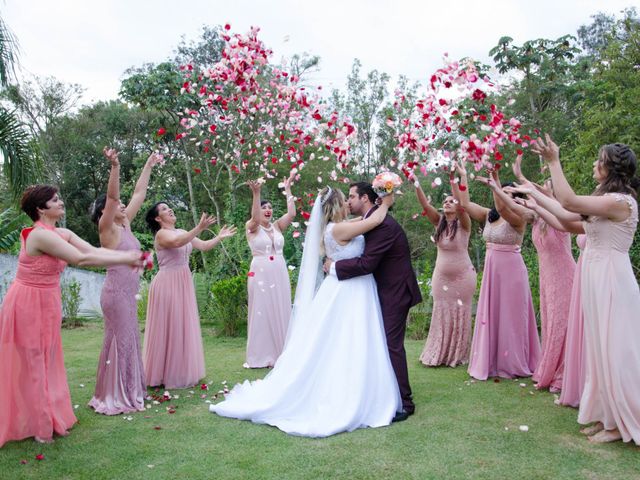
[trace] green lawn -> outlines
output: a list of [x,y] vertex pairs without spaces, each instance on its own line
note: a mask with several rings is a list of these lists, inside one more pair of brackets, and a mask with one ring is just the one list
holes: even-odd
[[[52,479],[75,478],[99,479],[186,478],[259,479],[278,478],[303,479],[346,478],[350,479],[507,478],[588,478],[640,478],[640,448],[619,442],[606,445],[591,445],[578,431],[575,410],[554,405],[554,395],[533,390],[530,380],[470,383],[465,368],[425,369],[416,361],[423,342],[407,341],[411,378],[417,410],[409,420],[386,428],[360,430],[323,439],[308,439],[289,436],[272,427],[222,418],[210,413],[201,393],[214,394],[225,380],[231,385],[248,377],[262,377],[267,370],[249,371],[242,368],[245,344],[243,340],[215,338],[210,330],[203,329],[210,392],[191,390],[172,391],[178,398],[129,416],[108,417],[96,414],[86,406],[93,393],[95,369],[102,338],[101,327],[93,324],[79,329],[63,331],[66,362],[73,401],[79,421],[67,438],[58,438],[52,445],[40,445],[31,440],[9,443],[0,450],[0,479]],[[529,432],[520,432],[519,425],[528,425]],[[37,462],[35,456],[41,453],[46,459]],[[168,414],[169,405],[175,407],[175,413]]]

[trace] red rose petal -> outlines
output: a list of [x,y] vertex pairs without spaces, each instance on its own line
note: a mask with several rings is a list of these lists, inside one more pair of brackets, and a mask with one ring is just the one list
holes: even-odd
[[39,454],[35,456],[35,459],[39,461],[41,461],[45,459],[44,455],[43,454]]

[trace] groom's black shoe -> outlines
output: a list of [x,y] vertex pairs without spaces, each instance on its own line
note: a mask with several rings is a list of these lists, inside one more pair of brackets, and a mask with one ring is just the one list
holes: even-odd
[[406,420],[409,416],[413,414],[413,412],[408,412],[407,410],[403,409],[403,410],[396,413],[392,420],[392,423],[399,422]]

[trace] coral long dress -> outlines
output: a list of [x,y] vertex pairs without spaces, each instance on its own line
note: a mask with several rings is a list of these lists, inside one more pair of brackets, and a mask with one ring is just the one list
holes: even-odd
[[255,234],[248,236],[248,242],[252,252],[251,273],[248,279],[248,335],[246,353],[246,364],[252,368],[272,367],[282,352],[287,334],[287,330],[291,313],[291,287],[286,263],[283,255],[284,237],[274,223],[268,230],[261,226]]
[[572,256],[570,234],[566,232],[559,231],[548,225],[538,217],[533,226],[532,234],[533,242],[538,253],[540,302],[540,312],[542,335],[542,357],[531,379],[537,382],[537,388],[548,388],[552,391],[559,391],[562,386],[562,377],[564,369],[564,347],[571,300],[571,295],[576,263]]
[[562,391],[559,400],[559,404],[575,407],[579,405],[584,386],[584,351],[583,344],[584,340],[583,327],[584,323],[581,299],[581,273],[584,249],[586,244],[586,234],[577,235],[576,242],[581,251],[576,267],[572,288],[565,345],[564,368],[562,379]]
[[586,372],[584,389],[580,402],[578,422],[584,424],[600,421],[607,430],[618,428],[624,442],[633,441],[640,446],[640,290],[634,275],[628,251],[633,241],[638,221],[638,203],[629,195],[613,194],[617,201],[629,203],[630,216],[622,222],[614,222],[603,217],[591,217],[584,224],[587,239],[581,273],[584,326]]
[[455,237],[451,239],[444,235],[439,240],[437,244],[438,252],[432,280],[433,304],[432,315],[428,337],[419,360],[426,366],[448,365],[452,367],[468,363],[470,346],[472,302],[477,282],[477,276],[468,253],[468,247],[470,232],[458,227]]
[[539,362],[540,354],[540,346],[527,271],[520,250],[523,235],[518,232],[506,221],[490,223],[486,221],[483,234],[487,247],[482,282],[477,310],[468,371],[472,377],[481,380],[496,376],[505,378],[524,377],[531,376]]
[[[104,317],[104,342],[98,365],[95,393],[89,404],[96,412],[111,415],[144,410],[144,400],[146,390],[137,315],[137,304],[135,296],[138,292],[140,272],[127,265],[116,265],[108,268],[101,296],[101,305]],[[116,250],[140,250],[140,244],[127,225],[121,231],[121,240]]]
[[154,386],[164,385],[165,388],[185,388],[194,385],[206,375],[199,317],[194,287],[189,264],[189,256],[192,250],[192,245],[188,243],[180,248],[156,249],[159,270],[150,285],[144,341],[143,360],[147,385]]
[[[25,242],[34,227],[21,231],[21,246],[16,277],[5,296],[0,313],[0,447],[8,441],[34,437],[46,440],[51,439],[54,433],[64,436],[77,421],[73,411],[64,363],[60,329],[62,317],[60,274],[66,266],[65,262],[48,255],[30,256],[26,253]],[[37,221],[35,226],[54,230]]]

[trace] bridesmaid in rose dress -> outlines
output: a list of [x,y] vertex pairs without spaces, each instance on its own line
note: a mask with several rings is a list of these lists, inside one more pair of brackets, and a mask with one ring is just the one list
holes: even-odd
[[[140,271],[135,271],[125,266],[113,266],[108,268],[101,296],[101,306],[104,317],[104,341],[98,364],[95,393],[89,404],[96,412],[108,415],[114,415],[144,410],[144,401],[146,390],[139,337],[136,296],[138,292]],[[98,224],[101,246],[117,250],[140,250],[140,244],[131,231],[130,224],[144,202],[152,168],[163,159],[159,154],[152,154],[148,159],[137,182],[129,204],[125,206],[120,200],[119,176],[120,168],[117,151],[105,148],[104,153],[111,165],[111,169],[106,197],[102,196],[96,200],[92,214],[92,220]]]
[[194,287],[189,266],[189,256],[193,248],[203,251],[211,250],[224,239],[234,235],[236,231],[235,227],[223,226],[217,236],[205,241],[197,237],[215,222],[215,218],[204,214],[195,228],[189,231],[175,228],[176,218],[172,209],[163,201],[152,206],[146,216],[147,224],[155,235],[155,247],[159,270],[150,284],[143,350],[143,360],[147,386],[162,386],[166,388],[184,388],[192,386],[205,376],[204,358],[199,318]]
[[561,167],[558,146],[546,135],[545,141],[539,139],[532,146],[533,151],[541,155],[549,166],[558,199],[566,209],[582,217],[587,239],[582,267],[581,285],[584,320],[585,354],[586,365],[584,390],[580,402],[578,422],[582,424],[596,423],[581,430],[594,442],[633,441],[640,446],[640,323],[637,318],[640,307],[640,290],[634,275],[629,256],[629,249],[632,244],[638,221],[637,191],[640,181],[635,175],[637,167],[636,156],[627,145],[617,143],[603,146],[600,150],[598,159],[594,162],[593,175],[599,185],[591,196],[577,196],[568,184]]
[[95,248],[67,229],[55,227],[64,214],[64,205],[56,187],[48,185],[34,185],[25,190],[21,203],[22,208],[34,222],[34,226],[23,230],[20,235],[21,245],[16,276],[7,293],[0,310],[0,448],[8,441],[34,437],[37,442],[52,443],[54,434],[67,435],[69,430],[77,421],[73,412],[64,364],[60,330],[62,317],[60,275],[67,263],[84,266],[106,266],[122,264],[138,267],[143,264],[138,251],[115,251]]
[[284,239],[282,232],[289,226],[295,217],[294,199],[290,191],[292,176],[284,182],[287,199],[287,213],[272,223],[273,210],[270,201],[260,201],[261,182],[255,181],[247,182],[253,193],[251,218],[246,224],[246,235],[253,257],[247,284],[248,292],[248,333],[245,368],[255,368],[272,367],[282,352],[287,332],[291,308],[291,286],[285,259],[283,255]]
[[[586,239],[582,222],[575,220],[575,215],[563,208],[558,201],[542,193],[537,185],[521,179],[523,186],[506,190],[529,195],[529,200],[515,198],[516,202],[534,211],[543,221],[556,230],[578,234],[576,241],[581,251],[571,284],[570,298],[564,347],[560,355],[563,362],[561,393],[558,403],[574,407],[578,407],[584,384],[583,326],[583,318],[581,302],[581,266]],[[554,293],[564,295],[568,290],[568,285],[559,284]]]
[[[428,219],[437,228],[433,238],[437,246],[437,254],[436,263],[432,278],[433,306],[429,333],[423,350],[420,356],[420,362],[426,366],[447,365],[451,367],[468,363],[470,346],[472,301],[477,282],[476,273],[468,253],[468,246],[471,227],[470,217],[459,205],[458,200],[451,195],[445,198],[441,215],[429,202],[420,185],[416,179],[415,184],[418,199]],[[454,195],[458,196],[458,184],[451,182]]]
[[[477,308],[468,372],[474,378],[482,380],[492,377],[514,378],[532,376],[540,357],[540,345],[526,267],[520,252],[526,221],[525,208],[514,203],[511,197],[500,186],[496,171],[491,178],[476,177],[477,180],[490,186],[495,204],[494,209],[488,209],[470,201],[467,188],[460,192],[461,205],[473,219],[485,223],[483,236],[487,244],[487,248],[479,300]],[[466,173],[463,167],[457,166],[461,184],[467,185]]]

